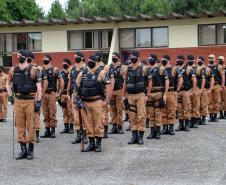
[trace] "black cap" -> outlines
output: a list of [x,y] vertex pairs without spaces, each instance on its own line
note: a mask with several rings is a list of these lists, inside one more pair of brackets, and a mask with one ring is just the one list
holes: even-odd
[[0,70],[4,70],[4,67],[2,66],[0,66]]
[[119,58],[120,58],[120,54],[118,52],[114,52],[111,54],[115,55]]
[[29,51],[29,58],[34,59],[35,59],[35,56],[33,52]]
[[84,57],[83,53],[79,51],[77,51],[73,53],[75,54],[82,58]]
[[50,60],[52,60],[52,58],[50,54],[45,54],[44,56],[48,58]]
[[169,62],[170,60],[171,59],[169,55],[163,55],[162,58],[164,58],[168,60]]
[[96,55],[92,55],[88,57],[90,58],[88,59],[92,59],[90,60],[97,62],[98,61],[98,57]]
[[198,59],[203,61],[204,63],[205,60],[203,56],[199,56]]
[[67,58],[63,58],[65,59],[63,61],[68,64],[71,65],[71,60]]
[[178,55],[177,58],[183,60],[185,60],[185,57],[182,55]]
[[103,54],[102,53],[98,51],[98,52],[95,53],[95,57],[96,56],[100,59],[101,59],[103,58]]
[[139,52],[135,50],[134,50],[130,52],[130,54],[135,56],[135,57],[139,58],[140,56]]
[[194,60],[195,59],[194,55],[190,54],[187,56],[188,61],[189,60]]
[[19,54],[24,57],[27,58],[29,57],[29,52],[26,50],[21,50],[17,52],[19,53],[17,54]]
[[156,61],[158,59],[157,55],[153,53],[152,53],[148,56],[155,59]]

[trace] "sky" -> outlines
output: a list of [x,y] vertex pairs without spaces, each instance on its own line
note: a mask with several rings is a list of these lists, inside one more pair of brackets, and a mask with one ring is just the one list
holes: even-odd
[[[51,6],[52,2],[54,2],[54,0],[36,0],[37,4],[41,7],[42,7],[46,14],[48,12]],[[62,5],[64,8],[67,2],[67,0],[59,0],[59,1]]]

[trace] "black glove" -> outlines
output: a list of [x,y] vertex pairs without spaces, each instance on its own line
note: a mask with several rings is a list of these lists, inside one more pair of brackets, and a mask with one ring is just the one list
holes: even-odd
[[60,107],[61,106],[62,106],[61,100],[59,98],[57,101]]
[[9,96],[8,101],[9,99],[9,101],[13,106],[14,102],[14,97],[13,96]]
[[41,100],[37,101],[35,103],[35,110],[33,111],[37,112],[40,112],[41,104]]

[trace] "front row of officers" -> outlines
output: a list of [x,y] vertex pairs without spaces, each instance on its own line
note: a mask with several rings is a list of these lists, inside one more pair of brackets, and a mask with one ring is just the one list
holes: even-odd
[[[99,52],[90,56],[86,62],[83,54],[80,52],[74,52],[74,62],[66,58],[63,61],[61,70],[54,66],[51,55],[46,54],[43,59],[43,66],[36,65],[33,60],[34,56],[31,52],[25,51],[18,51],[18,64],[10,69],[6,83],[6,87],[9,97],[9,101],[14,105],[15,123],[18,133],[18,141],[21,146],[21,152],[16,159],[33,159],[34,142],[39,142],[40,118],[40,110],[41,108],[44,116],[45,132],[40,138],[55,138],[55,129],[57,125],[56,114],[56,100],[62,108],[64,125],[64,130],[60,133],[67,133],[72,134],[76,129],[76,136],[72,144],[80,143],[89,144],[82,152],[87,152],[92,151],[101,152],[101,146],[102,138],[108,138],[108,123],[113,123],[109,134],[123,134],[123,108],[126,115],[126,119],[130,121],[130,125],[128,129],[132,131],[132,136],[128,143],[144,145],[144,133],[150,122],[151,131],[147,139],[155,138],[160,139],[162,134],[175,135],[174,128],[177,117],[179,121],[178,131],[188,131],[192,128],[198,128],[198,125],[205,125],[208,113],[210,121],[217,122],[217,116],[220,111],[220,119],[226,118],[226,103],[223,108],[222,102],[226,102],[224,57],[220,56],[217,63],[214,55],[210,55],[208,59],[209,64],[205,66],[205,59],[201,56],[196,59],[192,54],[186,57],[179,55],[176,61],[176,65],[171,65],[170,56],[166,55],[162,56],[160,62],[155,54],[150,54],[147,61],[140,61],[140,56],[138,51],[131,51],[128,63],[120,63],[120,55],[116,52],[112,54],[112,63],[106,66],[102,61],[103,55]],[[83,103],[84,108],[80,109],[75,97],[80,97]],[[109,119],[110,113],[111,121]]]

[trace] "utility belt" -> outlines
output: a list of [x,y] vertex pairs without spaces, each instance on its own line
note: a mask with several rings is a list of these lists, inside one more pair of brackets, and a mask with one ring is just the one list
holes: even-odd
[[82,98],[81,97],[82,101],[87,102],[94,102],[99,100],[103,100],[103,97],[98,97],[94,98],[89,98],[91,99],[87,98]]
[[63,89],[61,93],[62,95],[66,95],[67,93],[67,89]]
[[20,100],[31,100],[35,98],[34,94],[26,95],[18,94],[20,95],[16,95],[16,98]]
[[55,89],[47,89],[45,93],[50,94],[53,92],[57,92],[56,91]]
[[143,91],[133,91],[133,92],[131,91],[127,91],[128,94],[137,94],[144,93],[144,89]]
[[[165,88],[159,87],[154,87],[151,91],[151,93],[164,92],[165,90]],[[173,92],[174,91],[174,87],[169,87],[168,92]]]
[[221,83],[216,81],[215,80],[214,85],[220,85]]
[[181,91],[188,91],[192,88],[188,88],[183,86],[180,90]]
[[114,87],[113,91],[115,91],[123,89],[123,87],[121,86],[117,86],[115,87]]
[[0,89],[0,93],[5,92],[7,92],[6,89]]

